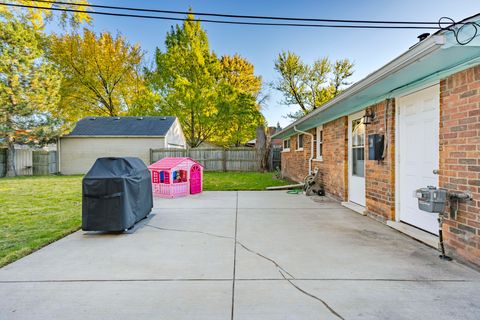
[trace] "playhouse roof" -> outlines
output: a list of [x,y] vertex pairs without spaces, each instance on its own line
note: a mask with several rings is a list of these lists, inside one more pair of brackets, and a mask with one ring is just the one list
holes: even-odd
[[154,163],[148,167],[149,169],[168,170],[173,168],[177,166],[185,161],[190,161],[195,163],[203,167],[203,165],[192,159],[188,157],[166,157]]

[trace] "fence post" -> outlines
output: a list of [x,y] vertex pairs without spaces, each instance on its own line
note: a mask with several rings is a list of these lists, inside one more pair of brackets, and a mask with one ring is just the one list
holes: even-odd
[[223,172],[226,172],[227,170],[227,151],[224,147],[222,150],[222,168]]
[[153,150],[151,147],[149,150],[149,154],[150,164],[153,164]]
[[1,177],[5,176],[6,172],[6,157],[7,149],[1,148],[0,149],[0,177]]

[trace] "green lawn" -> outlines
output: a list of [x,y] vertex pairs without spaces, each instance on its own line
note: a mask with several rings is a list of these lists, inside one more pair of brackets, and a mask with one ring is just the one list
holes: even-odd
[[242,172],[204,172],[204,177],[203,186],[205,191],[223,190],[227,191],[236,190],[263,190],[267,187],[272,186],[279,186],[289,184],[291,183],[287,181],[273,178],[273,174],[271,173],[250,172],[246,173]]
[[81,223],[81,176],[50,176],[48,177],[32,177],[0,178],[0,267],[19,258],[78,229]]
[[[20,258],[80,228],[81,222],[81,176],[48,176],[44,177],[32,177],[0,178],[0,267]],[[266,187],[288,184],[285,180],[274,179],[272,173],[204,172],[204,190],[262,190]]]

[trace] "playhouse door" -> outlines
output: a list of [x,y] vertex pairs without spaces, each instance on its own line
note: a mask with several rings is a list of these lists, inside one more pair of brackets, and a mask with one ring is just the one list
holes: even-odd
[[201,180],[202,178],[200,166],[196,165],[193,165],[190,170],[190,193],[192,194],[196,194],[201,192],[202,190],[202,182]]

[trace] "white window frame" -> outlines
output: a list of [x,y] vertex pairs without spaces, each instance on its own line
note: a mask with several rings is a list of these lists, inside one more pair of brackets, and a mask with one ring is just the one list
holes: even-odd
[[[303,151],[303,147],[305,142],[305,135],[303,134],[298,134],[297,136],[296,147],[296,151]],[[301,137],[302,135],[302,147],[299,148],[300,135]]]
[[[321,125],[316,128],[316,154],[315,156],[316,160],[323,161],[323,138],[324,140],[323,133],[323,126]],[[321,154],[320,151],[320,150],[322,150]]]
[[[288,139],[284,139],[282,142],[282,152],[289,152],[290,150],[290,146],[291,142],[289,137]],[[288,148],[285,148],[285,142],[288,142]]]

